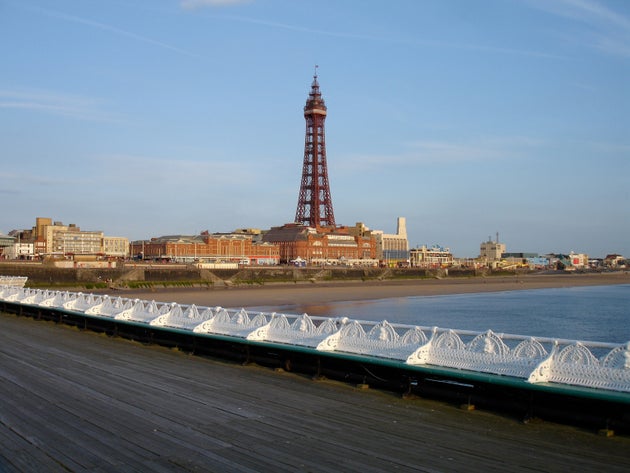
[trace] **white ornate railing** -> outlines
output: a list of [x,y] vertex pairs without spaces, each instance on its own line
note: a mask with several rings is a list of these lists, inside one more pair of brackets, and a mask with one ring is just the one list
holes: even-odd
[[0,286],[5,286],[5,285],[9,286],[24,287],[25,283],[27,282],[28,278],[23,276],[6,276],[0,275]]
[[630,393],[630,342],[623,344],[602,343],[527,336],[458,330],[339,318],[311,317],[306,314],[299,315],[253,312],[216,307],[210,308],[108,296],[23,288],[18,286],[0,285],[0,299],[9,302],[59,309],[100,317],[190,331],[199,334],[215,334],[262,342],[268,342],[307,347],[321,351],[354,354],[398,361],[411,365],[428,365],[507,376],[524,379],[531,383],[553,383],[579,386]]

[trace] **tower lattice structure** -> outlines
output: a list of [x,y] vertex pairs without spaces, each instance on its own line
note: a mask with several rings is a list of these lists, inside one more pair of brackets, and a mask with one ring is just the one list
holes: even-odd
[[326,158],[325,133],[325,120],[327,113],[327,108],[321,94],[316,69],[310,91],[304,110],[306,125],[304,156],[301,184],[295,218],[295,222],[312,227],[335,227],[335,221],[329,185]]

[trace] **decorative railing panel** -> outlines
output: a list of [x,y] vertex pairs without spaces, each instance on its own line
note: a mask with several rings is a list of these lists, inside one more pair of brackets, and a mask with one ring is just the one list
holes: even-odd
[[[434,328],[430,341],[416,350],[406,361],[411,364],[428,364],[453,368],[526,378],[538,364],[542,362],[547,355],[547,351],[539,341],[533,338],[499,335],[489,330],[483,333],[465,331],[445,330]],[[471,339],[467,344],[463,339]]]
[[411,365],[427,365],[507,376],[526,380],[531,383],[554,383],[630,393],[630,343],[616,344],[503,334],[426,327],[338,318],[312,317],[306,314],[299,315],[253,312],[238,310],[163,303],[78,293],[23,288],[15,285],[0,286],[0,300],[32,306],[55,308],[87,315],[145,324],[152,326],[186,330],[199,334],[214,334],[260,342],[268,342],[307,347],[319,351],[346,353],[395,360]]
[[533,370],[528,379],[531,383],[546,382],[564,384],[576,384],[574,380],[581,380],[580,384],[592,388],[620,391],[630,391],[630,342],[624,345],[618,346],[599,359],[593,355],[592,351],[582,342],[576,342],[561,348],[557,344],[550,356]]
[[417,348],[421,344],[426,342],[426,337],[420,328],[400,325],[393,325],[386,321],[376,322],[350,320],[344,320],[344,324],[340,331],[331,335],[318,348],[322,350],[346,352],[400,360],[406,360]]
[[24,286],[28,279],[28,277],[18,276],[0,276],[0,286],[12,286],[20,288]]
[[208,308],[200,312],[198,308],[194,304],[190,306],[182,308],[179,304],[173,303],[170,308],[170,310],[154,319],[150,323],[151,325],[191,330],[205,321],[214,316],[212,309]]
[[312,318],[306,314],[298,315],[271,314],[271,321],[267,324],[251,333],[247,338],[251,340],[269,341],[293,345],[307,346],[314,348],[318,346],[322,341],[340,329],[334,319],[319,317]]
[[132,301],[128,299],[124,299],[120,297],[113,299],[108,296],[103,296],[102,302],[87,309],[84,312],[89,315],[94,315],[108,317],[114,317],[118,314],[131,308],[132,306]]
[[240,338],[247,338],[250,333],[267,325],[268,321],[266,314],[260,313],[255,314],[253,318],[243,309],[236,311],[218,307],[214,309],[214,315],[209,319],[196,326],[193,331],[197,333],[212,333],[232,336]]

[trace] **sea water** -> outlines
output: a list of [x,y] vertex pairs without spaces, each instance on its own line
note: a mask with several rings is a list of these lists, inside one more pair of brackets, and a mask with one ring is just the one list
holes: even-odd
[[[276,312],[294,314],[306,313],[313,316],[347,317],[360,320],[379,321],[386,320],[391,323],[479,331],[491,330],[500,333],[590,341],[621,343],[630,342],[630,284],[619,285],[525,290],[451,295],[403,297],[364,301],[338,302],[314,305],[291,305],[272,308]],[[268,307],[255,310],[268,311]]]

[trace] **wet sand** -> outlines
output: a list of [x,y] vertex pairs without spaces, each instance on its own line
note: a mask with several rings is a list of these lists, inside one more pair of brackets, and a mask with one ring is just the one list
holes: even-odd
[[561,273],[517,276],[499,276],[489,277],[399,280],[395,281],[322,282],[308,283],[251,285],[204,288],[172,288],[148,290],[116,290],[115,294],[125,297],[202,306],[220,306],[228,308],[243,308],[263,306],[309,305],[334,302],[370,300],[401,297],[507,291],[546,288],[630,284],[630,272],[616,272],[614,273],[580,274]]

